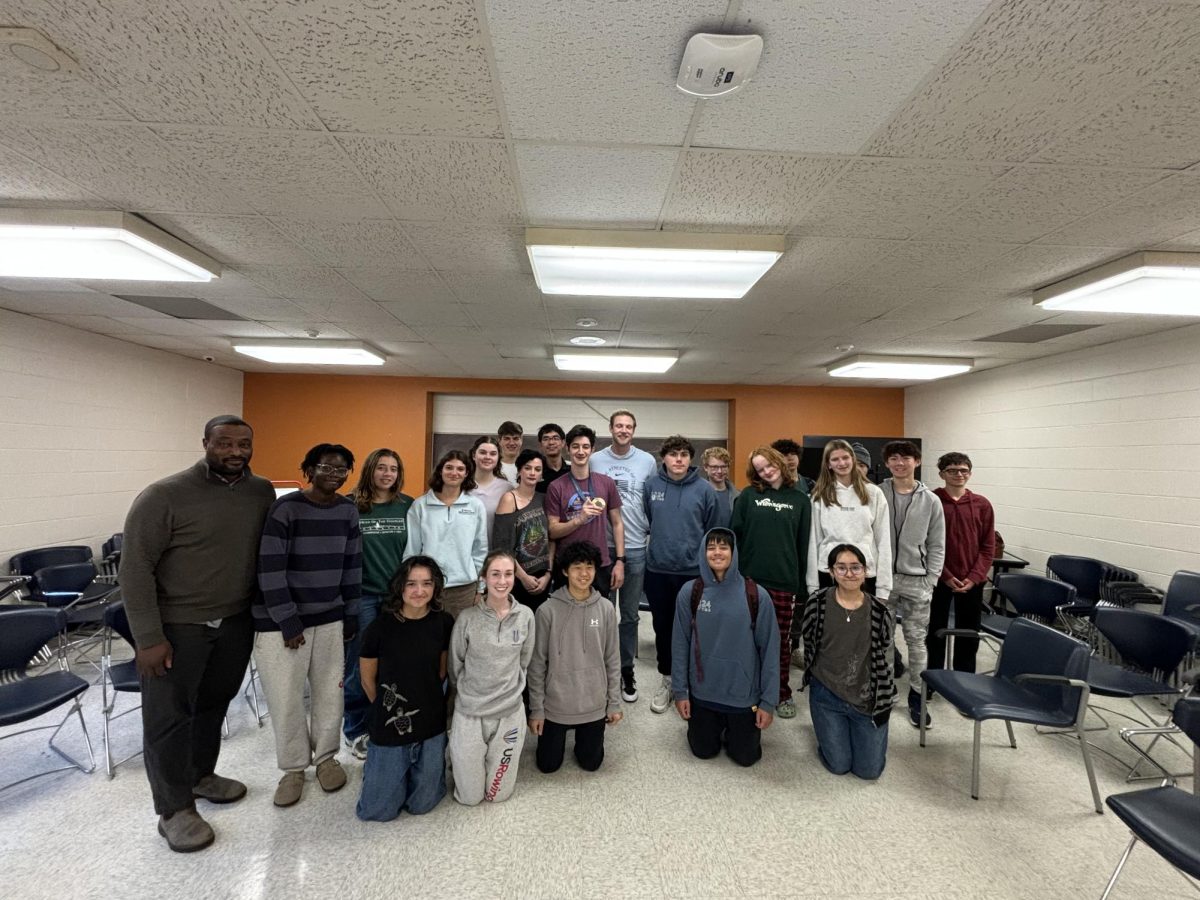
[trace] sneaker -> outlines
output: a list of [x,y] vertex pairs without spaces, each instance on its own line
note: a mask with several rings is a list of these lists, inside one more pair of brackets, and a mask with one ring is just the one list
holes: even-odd
[[347,777],[345,771],[336,758],[328,758],[316,766],[316,777],[321,787],[325,792],[330,793],[339,790],[347,784]]
[[160,816],[157,828],[173,851],[182,853],[193,852],[206,848],[213,843],[215,836],[213,829],[197,812],[193,806],[166,816]]
[[[908,703],[909,721],[916,729],[921,727],[920,717],[921,699],[919,692],[910,689],[908,697]],[[927,730],[933,727],[930,714],[926,711],[925,720],[925,727]]]
[[193,789],[193,796],[217,804],[233,803],[245,796],[247,789],[245,785],[239,781],[213,774],[200,779]]
[[795,705],[793,699],[789,698],[779,703],[776,709],[776,717],[783,719],[793,719],[797,714],[797,710]]
[[660,686],[655,693],[651,705],[651,711],[655,713],[664,713],[672,704],[671,676],[663,674]]
[[634,671],[632,667],[627,668],[623,668],[621,672],[621,692],[622,700],[630,703],[635,702],[638,698],[638,693]]
[[367,756],[369,736],[366,732],[354,738],[345,738],[345,744],[352,756],[357,759],[361,760],[365,760]]
[[274,805],[281,807],[289,807],[296,804],[301,798],[306,775],[302,772],[286,772],[279,782],[273,798]]
[[801,669],[805,669],[805,658],[803,648],[795,648],[791,654],[791,665],[796,668]]
[[894,673],[896,681],[904,677],[908,669],[899,653],[898,649],[894,649]]

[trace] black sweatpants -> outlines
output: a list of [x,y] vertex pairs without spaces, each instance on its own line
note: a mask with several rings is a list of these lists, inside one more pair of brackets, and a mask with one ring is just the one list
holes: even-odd
[[755,711],[749,710],[733,713],[721,712],[698,704],[693,696],[691,700],[691,716],[688,721],[687,739],[692,752],[696,756],[703,759],[713,758],[719,753],[723,743],[730,758],[742,766],[751,766],[762,758],[761,731],[757,728]]
[[[945,668],[946,642],[945,637],[937,637],[936,631],[948,627],[950,609],[953,604],[956,629],[979,630],[982,616],[984,584],[979,584],[965,592],[954,592],[942,581],[935,586],[932,597],[929,626],[926,641],[928,669],[941,669]],[[975,672],[979,639],[959,636],[955,638],[952,666],[955,671]]]
[[603,762],[606,720],[602,719],[578,725],[565,725],[545,720],[542,734],[538,740],[536,752],[536,764],[542,773],[553,773],[561,767],[565,753],[566,734],[570,730],[575,729],[575,741],[574,754],[581,768],[587,771],[596,771]]
[[693,575],[680,575],[656,572],[647,569],[643,580],[643,591],[650,607],[654,632],[658,672],[663,675],[670,675],[672,670],[672,638],[677,596],[682,587],[697,576]]
[[156,812],[163,816],[193,806],[193,787],[201,778],[214,773],[220,750],[223,721],[230,701],[236,696],[246,672],[253,644],[253,626],[250,611],[225,618],[216,629],[204,624],[164,624],[164,632],[173,649],[173,665],[164,675],[141,677],[144,760]]

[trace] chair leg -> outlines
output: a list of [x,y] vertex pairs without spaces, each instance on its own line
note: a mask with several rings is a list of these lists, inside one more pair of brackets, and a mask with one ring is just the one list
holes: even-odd
[[972,773],[971,794],[973,799],[979,800],[980,765],[981,729],[982,724],[982,720],[975,720],[974,727],[973,762]]
[[1010,742],[1010,746],[1015,749],[1017,745],[1011,721],[1005,719],[1005,724]]
[[[49,740],[49,747],[63,759],[86,774],[90,774],[97,767],[92,747],[81,708],[80,698],[76,697],[72,708],[52,733]],[[54,744],[54,739],[69,720],[72,714],[78,715],[79,720],[90,762],[90,768],[85,766]]]
[[1078,722],[1076,728],[1083,756],[1095,809],[1098,814],[1103,814],[1103,808],[1098,790],[1089,748],[1089,743],[1083,734],[1082,722]]
[[922,684],[921,695],[920,713],[919,736],[919,746],[925,747],[927,712],[928,699],[926,686]]
[[1101,900],[1107,900],[1120,875],[1122,870],[1138,840],[1135,835],[1127,846],[1114,871],[1102,895]]
[[111,749],[110,721],[111,707],[106,706],[102,712],[105,759],[105,768],[106,774],[109,779],[113,778],[115,773],[114,768]]

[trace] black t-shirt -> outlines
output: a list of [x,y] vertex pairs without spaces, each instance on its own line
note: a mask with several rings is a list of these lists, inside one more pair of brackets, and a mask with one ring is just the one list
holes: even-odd
[[383,612],[366,629],[363,635],[361,657],[378,659],[375,702],[372,707],[369,734],[371,743],[383,746],[399,746],[419,742],[446,731],[446,697],[442,687],[441,664],[442,654],[448,650],[454,621],[448,613],[432,610],[422,619],[402,620],[388,612]]
[[570,470],[570,464],[565,455],[562,457],[562,467],[556,470],[549,467],[548,462],[544,467],[542,479],[535,487],[535,491],[541,494],[545,494],[550,483],[569,472]]

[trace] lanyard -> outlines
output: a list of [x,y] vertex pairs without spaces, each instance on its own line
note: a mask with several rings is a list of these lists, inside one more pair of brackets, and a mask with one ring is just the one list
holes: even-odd
[[572,473],[569,473],[568,476],[571,480],[574,488],[574,497],[580,500],[580,510],[587,498],[594,497],[592,481],[592,476],[589,470],[586,489],[587,495],[586,499],[581,493],[581,489],[579,484]]

